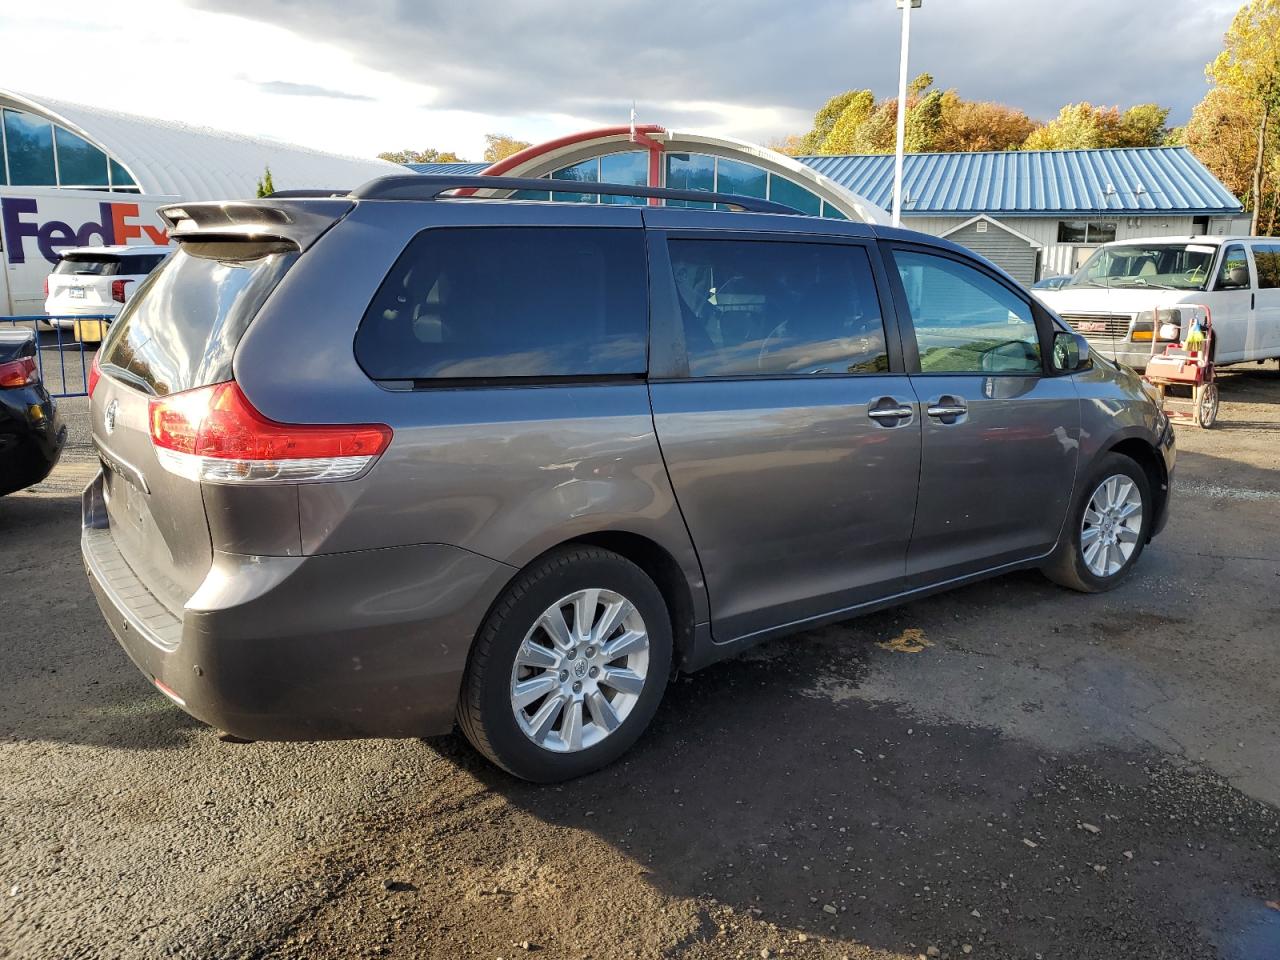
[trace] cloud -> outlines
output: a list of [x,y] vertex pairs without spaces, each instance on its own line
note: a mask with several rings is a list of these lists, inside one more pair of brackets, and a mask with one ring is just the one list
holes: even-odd
[[[640,4],[623,0],[594,0],[589,4],[530,4],[525,0],[350,4],[348,0],[187,0],[195,6],[271,24],[338,47],[360,63],[430,89],[429,109],[507,117],[562,116],[603,123],[625,123],[633,99],[639,102],[642,120],[755,138],[801,129],[826,98],[842,89],[868,87],[885,96],[897,87],[898,15],[887,0],[811,0],[799,5],[767,0],[703,0],[697,3]],[[927,0],[913,18],[911,72],[930,71],[940,87],[956,87],[964,97],[1004,101],[1046,120],[1064,103],[1082,100],[1123,106],[1152,100],[1173,108],[1171,121],[1182,122],[1206,89],[1202,70],[1218,49],[1238,0],[1035,0],[998,4],[985,0]]]
[[317,97],[358,101],[371,101],[375,99],[371,96],[335,90],[312,84],[283,81],[251,81],[259,89],[267,93],[292,96]]

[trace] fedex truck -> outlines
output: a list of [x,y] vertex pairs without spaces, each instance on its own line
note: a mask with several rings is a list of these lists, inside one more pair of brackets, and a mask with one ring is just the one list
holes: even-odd
[[83,190],[0,186],[0,315],[35,315],[44,313],[45,281],[57,263],[59,249],[92,245],[143,244],[168,244],[168,235],[156,211],[161,206],[182,199],[175,196],[158,196]]

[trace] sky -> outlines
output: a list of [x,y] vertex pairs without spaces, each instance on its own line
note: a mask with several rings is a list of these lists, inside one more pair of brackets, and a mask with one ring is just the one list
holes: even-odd
[[[871,88],[880,96],[896,92],[900,19],[891,0],[709,0],[549,3],[544,0],[146,0],[109,4],[96,0],[10,0],[0,8],[0,88],[277,139],[346,154],[371,156],[383,150],[437,148],[481,160],[485,133],[502,133],[533,142],[596,126],[627,122],[634,101],[640,122],[758,141],[807,130],[813,114],[830,95],[848,88]],[[910,73],[929,71],[941,88],[955,87],[966,98],[1002,101],[1048,120],[1066,101],[1125,106],[1154,101],[1171,108],[1170,123],[1182,123],[1205,91],[1204,66],[1215,54],[1240,0],[927,0],[912,16]]]

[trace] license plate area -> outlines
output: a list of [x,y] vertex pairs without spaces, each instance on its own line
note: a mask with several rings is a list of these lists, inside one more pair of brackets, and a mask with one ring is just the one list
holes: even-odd
[[73,299],[85,299],[85,289],[82,287],[73,287],[68,288],[68,296]]

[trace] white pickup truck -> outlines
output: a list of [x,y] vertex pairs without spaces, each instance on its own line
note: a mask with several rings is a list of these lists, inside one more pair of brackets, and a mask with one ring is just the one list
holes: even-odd
[[1201,304],[1209,309],[1215,339],[1214,360],[1218,365],[1280,358],[1280,238],[1254,237],[1183,236],[1120,241],[1100,246],[1067,283],[1058,289],[1033,290],[1037,297],[1091,343],[1100,354],[1141,370],[1152,352],[1163,352],[1165,342],[1184,337],[1194,312],[1179,307]]

